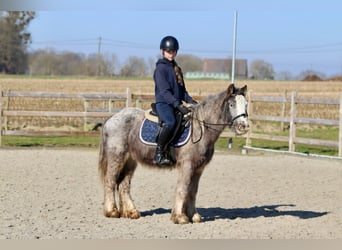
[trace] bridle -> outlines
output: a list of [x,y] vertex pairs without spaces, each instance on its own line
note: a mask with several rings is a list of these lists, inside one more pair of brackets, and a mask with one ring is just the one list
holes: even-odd
[[193,138],[193,126],[191,126],[191,139],[193,143],[198,143],[202,138],[203,135],[202,124],[205,128],[210,129],[218,132],[220,131],[216,129],[215,126],[227,126],[231,128],[233,127],[234,121],[241,117],[243,117],[247,118],[248,116],[248,112],[246,111],[243,113],[239,114],[232,119],[229,123],[211,123],[204,121],[206,120],[201,120],[194,116],[194,114],[192,110],[190,117],[188,118],[191,119],[191,123],[193,124],[195,119],[198,123],[200,128],[201,134],[198,140],[194,141]]
[[246,112],[238,115],[233,118],[231,122],[233,124],[235,120],[241,117],[247,118],[248,116],[247,110]]

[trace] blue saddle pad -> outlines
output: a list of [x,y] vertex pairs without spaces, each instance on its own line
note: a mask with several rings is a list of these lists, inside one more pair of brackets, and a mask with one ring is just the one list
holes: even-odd
[[[139,135],[140,139],[144,144],[156,146],[157,145],[156,141],[156,137],[158,132],[159,127],[158,123],[152,121],[145,118],[141,126]],[[176,147],[180,147],[186,144],[188,141],[190,137],[190,128],[191,124],[189,126],[185,127],[184,131],[178,139],[170,144],[172,146]]]

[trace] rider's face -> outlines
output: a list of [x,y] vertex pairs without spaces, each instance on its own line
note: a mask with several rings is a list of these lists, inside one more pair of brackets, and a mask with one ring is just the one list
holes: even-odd
[[175,50],[162,50],[163,56],[170,61],[174,60],[177,54],[177,51]]

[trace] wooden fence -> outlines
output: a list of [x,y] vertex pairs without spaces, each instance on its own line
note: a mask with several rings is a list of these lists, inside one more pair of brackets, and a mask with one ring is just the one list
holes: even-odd
[[[283,96],[276,97],[268,96],[259,96],[249,93],[248,101],[249,115],[251,126],[249,133],[244,136],[246,139],[246,145],[250,147],[252,139],[261,139],[266,140],[288,142],[288,150],[294,153],[296,143],[323,146],[334,147],[338,148],[338,157],[342,157],[342,93],[339,100],[331,99],[299,98],[296,96],[296,92],[292,92],[290,98]],[[125,101],[125,107],[137,106],[141,106],[142,101],[150,103],[155,99],[153,95],[132,94],[129,88],[125,93],[80,93],[74,94],[60,93],[32,92],[0,91],[0,146],[1,144],[1,136],[6,135],[81,135],[99,134],[95,131],[86,131],[84,128],[83,131],[46,131],[12,130],[8,129],[7,122],[8,117],[74,117],[83,118],[85,126],[89,122],[100,122],[119,110],[114,108],[112,104],[116,101]],[[48,111],[12,110],[8,108],[9,99],[13,97],[20,98],[45,98],[78,99],[83,101],[84,111]],[[297,104],[318,104],[335,105],[339,106],[339,120],[317,119],[297,117],[296,112]],[[296,124],[308,124],[337,126],[339,129],[339,136],[334,140],[324,140],[308,138],[301,138],[296,136]],[[253,123],[257,121],[263,121],[285,123],[289,123],[289,136],[279,136],[268,134],[255,133],[253,127]],[[252,113],[254,102],[273,103],[281,103],[283,106],[282,114],[278,116],[260,115]],[[108,102],[107,108],[93,108],[88,105],[91,100],[100,100],[104,102]],[[234,137],[233,133],[226,131],[222,134],[222,137]],[[290,110],[289,114],[285,114],[285,105],[290,104]],[[202,99],[201,95],[196,97],[196,99]]]
[[[261,139],[266,140],[288,142],[288,148],[289,152],[295,152],[295,147],[296,143],[321,146],[326,147],[333,147],[338,148],[338,157],[342,157],[342,92],[339,99],[329,99],[307,98],[298,98],[296,92],[292,92],[290,98],[283,96],[276,97],[264,96],[256,96],[249,93],[249,110],[252,111],[254,102],[275,103],[281,103],[283,108],[281,116],[256,115],[251,112],[249,118],[251,122],[250,125],[251,127],[249,132],[246,137],[246,145],[250,147],[251,139]],[[315,118],[310,118],[298,117],[296,112],[298,104],[316,104],[335,105],[339,106],[339,119],[337,120]],[[337,140],[325,140],[309,138],[303,138],[296,136],[296,130],[297,124],[324,125],[335,126],[339,128],[339,134]],[[279,136],[267,134],[253,133],[253,121],[264,121],[284,123],[289,123],[289,136]],[[285,106],[288,102],[290,105],[290,111],[288,115],[285,114]]]

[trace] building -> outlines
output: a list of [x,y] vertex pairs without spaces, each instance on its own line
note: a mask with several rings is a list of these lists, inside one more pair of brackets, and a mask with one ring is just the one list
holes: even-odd
[[[231,75],[232,71],[232,59],[217,59],[207,58],[203,60],[203,72],[208,73],[227,73]],[[244,79],[248,78],[248,71],[247,60],[245,59],[236,59],[235,64],[235,78]]]
[[[220,79],[229,80],[231,79],[232,65],[232,59],[219,59],[207,58],[203,60],[203,66],[202,71],[196,72],[186,72],[185,77],[189,79],[202,79],[206,78],[215,79]],[[235,79],[248,79],[248,74],[247,59],[236,59],[235,66]]]

